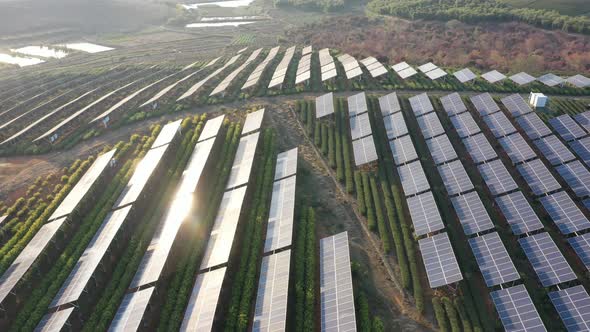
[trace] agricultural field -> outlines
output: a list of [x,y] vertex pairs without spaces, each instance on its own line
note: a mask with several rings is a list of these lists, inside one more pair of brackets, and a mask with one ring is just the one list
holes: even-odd
[[[574,2],[483,2],[428,1],[228,1],[212,4],[125,0],[84,5],[58,0],[69,9],[63,12],[26,2],[0,1],[0,16],[22,14],[22,23],[6,16],[9,28],[0,37],[0,53],[24,57],[19,48],[38,45],[69,53],[62,57],[28,54],[44,61],[30,66],[0,65],[0,331],[453,331],[584,331],[590,322],[585,309],[590,303],[590,40],[585,28],[574,34]],[[560,11],[530,18],[533,8]],[[88,12],[117,14],[99,22]],[[549,14],[562,25],[537,21]],[[496,8],[486,15],[480,8]],[[73,43],[83,49],[67,49]]]

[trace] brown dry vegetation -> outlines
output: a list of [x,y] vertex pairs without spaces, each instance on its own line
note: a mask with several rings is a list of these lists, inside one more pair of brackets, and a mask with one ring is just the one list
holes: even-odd
[[391,64],[404,60],[416,64],[432,61],[440,65],[455,67],[469,66],[485,70],[489,68],[512,72],[525,71],[535,74],[549,71],[590,73],[590,36],[577,35],[539,29],[525,24],[513,23],[504,23],[469,25],[454,21],[446,22],[407,21],[395,18],[371,19],[359,16],[347,16],[293,30],[289,34],[289,39],[301,43],[311,43],[319,47],[335,48],[359,57],[372,55]]

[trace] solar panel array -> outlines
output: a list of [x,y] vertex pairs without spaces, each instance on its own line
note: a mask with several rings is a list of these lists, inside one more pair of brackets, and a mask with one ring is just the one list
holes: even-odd
[[563,234],[569,234],[586,229],[590,228],[590,222],[585,216],[566,192],[561,191],[540,198],[541,203],[553,221],[558,227]]
[[569,238],[568,241],[576,253],[587,269],[590,269],[590,233],[586,233],[584,234]]
[[351,79],[359,76],[363,73],[357,60],[353,57],[348,54],[343,54],[339,56],[338,57],[339,62],[340,61],[344,68],[347,79]]
[[270,63],[274,60],[279,51],[280,47],[281,46],[277,46],[272,48],[269,52],[265,58],[254,70],[249,76],[244,84],[241,89],[244,90],[256,86],[265,70]]
[[590,173],[586,167],[579,161],[575,159],[575,161],[556,167],[556,170],[567,183],[569,186],[578,197],[582,198],[590,196]]
[[427,179],[423,169],[419,160],[398,167],[397,171],[406,197],[410,196],[429,190],[430,186]]
[[264,107],[263,109],[258,110],[247,114],[242,130],[241,134],[242,136],[258,130],[261,128],[264,117],[265,111]]
[[238,54],[233,57],[221,67],[216,70],[192,86],[183,94],[176,101],[180,101],[187,98],[191,96],[195,93],[210,80],[218,75],[226,69],[233,65],[242,55]]
[[348,239],[348,232],[343,232],[333,236],[321,239],[320,242],[320,285],[321,331],[356,331],[356,323],[352,279]]
[[133,293],[126,294],[122,301],[121,305],[112,322],[109,328],[109,332],[136,331],[140,329],[141,322],[155,287],[149,287]]
[[479,133],[481,131],[478,125],[475,121],[472,116],[469,112],[465,112],[451,117],[451,121],[457,133],[461,139]]
[[531,299],[524,285],[518,285],[511,287],[491,292],[490,294],[505,330],[508,331],[532,331],[539,332],[546,331],[544,324]]
[[219,298],[225,275],[226,266],[218,269],[203,273],[198,275],[191,293],[187,307],[185,311],[183,320],[180,331],[185,332],[211,331],[212,329]]
[[519,235],[541,229],[544,227],[534,210],[524,196],[522,192],[518,191],[510,194],[498,197],[495,200],[504,216],[511,227],[512,231],[515,235]]
[[375,78],[385,74],[388,72],[386,68],[375,58],[371,56],[361,60],[360,61],[366,68],[370,73],[373,78]]
[[315,102],[316,118],[320,118],[330,114],[334,114],[334,100],[333,93],[331,92],[318,97],[316,97]]
[[497,196],[509,192],[518,188],[518,186],[504,165],[500,160],[495,160],[490,162],[479,165],[478,169],[483,179],[486,184],[492,195]]
[[281,60],[277,66],[269,83],[268,88],[272,88],[277,86],[281,86],[284,82],[288,68],[294,55],[296,47],[292,46],[286,50]]
[[449,116],[456,115],[467,111],[467,108],[464,103],[459,94],[455,92],[440,98],[443,107]]
[[307,55],[302,56],[299,61],[296,74],[295,84],[298,84],[306,82],[311,78],[311,54],[307,54]]
[[461,83],[465,83],[475,79],[478,77],[468,68],[465,68],[458,71],[453,74]]
[[531,161],[521,164],[516,167],[519,172],[531,189],[534,194],[538,196],[560,189],[561,186],[545,166],[539,159],[536,159]]
[[512,95],[508,96],[501,99],[501,102],[512,115],[512,116],[516,117],[530,113],[534,112],[533,111],[526,101],[523,99],[521,95],[517,94]]
[[449,139],[447,135],[441,135],[436,137],[426,141],[426,142],[435,165],[438,165],[458,158],[457,154]]
[[395,92],[379,97],[379,105],[381,110],[382,116],[385,116],[393,114],[401,111],[401,108],[396,92]]
[[478,112],[482,117],[500,111],[500,109],[489,93],[483,93],[469,98]]
[[463,139],[463,143],[472,159],[476,164],[488,161],[497,158],[497,154],[483,133],[480,133]]
[[550,119],[549,123],[558,134],[566,141],[570,141],[578,139],[588,135],[586,131],[577,124],[572,117],[567,114],[561,115]]
[[590,297],[582,285],[576,286],[561,290],[550,292],[549,296],[555,308],[568,331],[586,331],[590,330]]
[[494,71],[491,71],[481,75],[481,77],[488,81],[490,83],[496,83],[505,79],[506,77],[507,76],[501,73],[496,70],[492,70]]
[[325,48],[319,51],[319,58],[321,69],[321,81],[323,82],[327,80],[331,79],[337,76],[337,73],[333,57],[330,54],[329,49]]
[[494,228],[494,224],[492,223],[491,219],[484,206],[478,193],[476,191],[450,198],[452,203],[452,204],[466,235],[471,235]]
[[474,187],[462,164],[460,160],[457,160],[452,162],[438,166],[437,168],[449,196],[461,194],[474,189]]
[[521,72],[511,76],[510,75],[510,79],[517,84],[522,86],[533,82],[537,79],[525,72]]
[[576,276],[563,255],[547,232],[541,233],[522,238],[518,240],[534,270],[543,286],[547,287],[576,279]]
[[520,279],[520,276],[513,263],[498,233],[495,232],[469,239],[469,243],[473,252],[481,272],[488,287],[496,286]]
[[435,288],[461,281],[463,277],[460,270],[447,233],[440,233],[428,238],[420,239],[418,242],[422,257],[425,267],[430,287]]
[[402,79],[406,79],[413,76],[417,74],[417,72],[414,68],[410,66],[405,62],[401,62],[391,67]]
[[414,231],[417,236],[425,235],[436,231],[444,229],[444,225],[433,196],[432,192],[427,192],[422,194],[407,198],[407,203],[411,218],[414,227]]
[[582,75],[578,74],[570,77],[567,80],[567,82],[574,86],[578,88],[584,88],[590,86],[590,78],[586,77]]
[[575,159],[575,157],[571,151],[554,135],[550,135],[534,141],[534,143],[537,147],[543,156],[554,166],[569,162]]
[[419,158],[413,144],[410,136],[406,135],[401,137],[397,139],[391,140],[389,144],[396,165],[406,164]]
[[263,257],[261,266],[253,323],[252,331],[284,331],[286,328],[286,323],[289,283],[290,259],[291,250],[287,250],[282,252]]
[[522,136],[520,133],[516,133],[497,139],[513,163],[516,164],[530,160],[537,157],[536,153],[532,149]]
[[554,74],[550,73],[549,73],[539,77],[537,80],[546,85],[550,87],[553,87],[564,83],[565,81],[564,79]]
[[237,76],[251,64],[259,55],[262,51],[262,47],[253,52],[246,60],[246,61],[233,71],[224,78],[210,94],[211,97],[217,94],[224,93]]

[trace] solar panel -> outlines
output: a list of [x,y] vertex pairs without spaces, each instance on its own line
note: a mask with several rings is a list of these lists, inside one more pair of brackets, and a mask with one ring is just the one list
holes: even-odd
[[4,273],[0,279],[0,303],[3,303],[7,296],[12,292],[14,288],[21,279],[41,254],[65,221],[67,217],[63,217],[54,221],[47,223],[41,227]]
[[123,190],[113,208],[114,209],[133,203],[139,198],[145,186],[170,145],[165,145],[160,147],[149,150],[141,161],[137,165],[131,178]]
[[200,270],[207,269],[227,262],[232,248],[233,241],[237,227],[247,187],[245,186],[224,193],[207,245],[201,264]]
[[428,147],[433,160],[436,165],[453,160],[457,158],[456,152],[448,138],[447,135],[442,135],[426,141]]
[[510,135],[503,137],[498,140],[501,145],[514,164],[517,164],[537,157],[536,153],[532,149],[525,140],[519,133],[515,133]]
[[234,64],[242,55],[238,54],[233,57],[221,67],[216,70],[206,77],[192,86],[182,95],[176,101],[180,101],[191,96],[195,93],[210,80],[218,75],[222,72],[227,68]]
[[333,93],[331,92],[326,94],[325,94],[316,98],[315,100],[316,108],[316,118],[320,118],[334,113],[334,104]]
[[385,128],[388,139],[392,139],[408,134],[408,130],[402,113],[399,112],[388,116],[385,116],[383,119]]
[[461,70],[456,72],[453,74],[461,83],[465,83],[474,79],[478,77],[468,68],[465,68]]
[[441,68],[437,68],[433,70],[426,73],[426,77],[427,75],[431,80],[435,80],[443,77],[447,75],[447,73],[443,70]]
[[151,147],[152,149],[167,144],[169,144],[180,131],[180,127],[182,119],[166,124],[161,130],[156,139],[153,143]]
[[135,275],[130,288],[134,288],[154,282],[158,281],[166,263],[175,240],[182,225],[188,216],[190,211],[193,206],[193,193],[201,188],[197,187],[201,181],[204,169],[213,146],[214,140],[209,140],[201,143],[198,143],[193,152],[190,160],[182,175],[179,187],[169,208],[164,216],[161,220]]
[[286,50],[281,60],[277,66],[269,83],[268,88],[272,88],[277,86],[282,85],[285,79],[287,70],[293,58],[296,47],[292,46]]
[[566,192],[562,191],[540,198],[541,203],[553,221],[558,227],[563,234],[569,234],[590,228],[590,222],[581,211],[571,198]]
[[241,134],[242,136],[260,129],[261,127],[264,116],[264,108],[254,112],[248,113],[242,129],[242,133]]
[[264,257],[262,259],[253,323],[252,331],[282,331],[286,330],[287,311],[289,284],[290,260],[291,251],[287,250],[279,253]]
[[401,108],[396,92],[395,92],[379,97],[379,103],[382,115],[384,117],[391,114],[401,111]]
[[495,228],[477,192],[471,192],[466,194],[450,198],[464,231],[468,235],[469,235]]
[[278,154],[276,166],[274,179],[275,181],[295,174],[297,172],[298,148],[294,148],[287,151]]
[[438,68],[436,65],[431,62],[424,64],[418,67],[418,71],[419,70],[424,73],[426,73],[434,70]]
[[504,80],[506,77],[505,75],[501,73],[496,70],[492,70],[494,71],[491,71],[481,75],[481,77],[488,81],[488,82],[493,84],[494,83]]
[[349,111],[349,115],[350,117],[358,115],[367,112],[368,110],[365,93],[363,92],[356,94],[348,97],[347,99]]
[[518,186],[504,165],[500,160],[495,160],[490,162],[479,165],[478,169],[482,177],[491,193],[495,196],[503,194],[518,188]]
[[583,162],[590,166],[590,137],[586,137],[579,140],[573,141],[569,143],[569,144],[572,149],[580,158]]
[[74,302],[78,300],[86,288],[93,275],[107,251],[111,247],[116,235],[123,225],[129,213],[131,205],[109,213],[94,236],[86,249],[79,259],[66,280],[57,294],[54,298],[50,306],[52,308]]
[[416,161],[411,163],[400,166],[397,169],[398,174],[406,197],[425,191],[430,189],[430,186],[420,162],[421,161]]
[[225,119],[225,115],[221,115],[219,116],[214,118],[207,121],[204,126],[198,139],[198,142],[201,142],[217,135]]
[[349,120],[352,140],[355,140],[372,134],[372,131],[368,112],[358,115],[350,118]]
[[590,269],[590,233],[585,233],[587,234],[580,235],[573,237],[569,238],[568,241],[576,253],[587,269]]
[[508,96],[501,99],[502,103],[511,114],[514,117],[516,117],[533,112],[532,108],[529,105],[522,97],[521,95],[517,94],[512,95]]
[[467,108],[464,103],[459,94],[457,92],[441,97],[440,100],[443,107],[449,116],[451,116],[467,111]]
[[313,49],[312,45],[309,45],[305,47],[302,50],[302,55],[306,55],[307,54],[312,53]]
[[257,66],[252,73],[251,73],[242,87],[241,90],[244,90],[254,86],[259,82],[260,78],[269,64],[272,62],[278,53],[280,46],[276,46],[270,50],[264,60],[260,63]]
[[35,329],[35,332],[50,332],[61,331],[65,326],[71,314],[75,308],[71,307],[69,308],[49,313],[44,316]]
[[423,93],[409,98],[409,100],[411,107],[413,111],[416,116],[420,116],[430,112],[434,111],[434,108],[428,97],[427,93]]
[[424,137],[427,140],[431,138],[446,133],[437,115],[433,112],[422,116],[417,118],[417,121]]
[[190,296],[188,305],[185,311],[183,320],[180,331],[185,332],[211,331],[212,329],[219,298],[225,275],[226,267],[222,267],[205,273],[199,274],[197,277]]
[[343,54],[338,57],[338,59],[342,64],[345,70],[345,74],[347,78],[347,79],[351,79],[361,75],[363,73],[361,69],[357,60],[353,57],[347,54]]
[[535,81],[537,79],[536,78],[524,72],[520,72],[520,73],[510,76],[511,80],[519,85],[525,85]]
[[496,153],[483,133],[481,133],[466,138],[462,140],[462,141],[466,148],[472,159],[476,164],[487,161],[491,160],[497,157]]
[[86,195],[109,164],[117,149],[113,149],[97,158],[79,180],[74,187],[63,200],[48,219],[50,221],[54,220],[60,217],[68,215],[74,210]]
[[292,241],[294,212],[295,204],[296,181],[296,177],[294,176],[273,183],[273,189],[270,208],[268,218],[266,237],[264,248],[264,253],[271,251],[290,246]]
[[568,331],[584,331],[590,330],[590,297],[582,285],[576,286],[561,290],[550,292],[549,296],[556,310],[559,314],[563,323]]
[[499,106],[498,106],[489,93],[480,94],[475,96],[469,97],[472,103],[478,112],[482,117],[496,112],[500,110]]
[[410,67],[407,68],[402,70],[397,72],[397,73],[402,79],[406,79],[413,76],[417,74],[417,72],[414,68]]
[[553,87],[560,84],[564,83],[564,79],[554,74],[550,73],[542,76],[537,79],[537,80],[550,87]]
[[333,236],[321,239],[320,242],[320,296],[321,318],[321,331],[356,331],[356,324],[351,270],[350,265],[350,258],[347,232],[342,232]]
[[452,117],[451,116],[451,121],[458,134],[460,138],[464,138],[475,134],[481,132],[480,128],[473,118],[469,112],[465,112]]
[[372,57],[368,57],[360,61],[369,71],[372,77],[375,78],[382,75],[387,73],[387,70],[376,58]]
[[410,136],[407,135],[393,140],[389,142],[390,148],[396,165],[404,164],[414,160],[419,159]]
[[372,135],[353,141],[353,148],[355,163],[356,166],[364,165],[365,164],[377,160],[378,157]]
[[446,164],[440,165],[437,168],[440,175],[442,179],[449,196],[466,192],[470,190],[474,189],[474,187],[461,162],[462,161],[457,160]]
[[590,111],[585,111],[585,112],[575,115],[574,116],[575,121],[584,129],[588,132],[590,132]]
[[568,114],[564,114],[557,117],[553,118],[549,120],[549,124],[553,127],[564,140],[569,141],[581,138],[587,135],[587,134]]
[[516,132],[516,130],[506,116],[501,112],[497,112],[484,117],[484,121],[494,136],[494,137],[499,138],[503,137]]
[[415,233],[418,236],[424,235],[433,232],[444,229],[444,225],[443,223],[435,201],[432,192],[427,192],[422,194],[411,197],[407,199],[407,203]]
[[492,287],[520,279],[520,276],[513,263],[500,237],[497,232],[487,234],[469,239],[469,243],[473,252],[481,272],[488,287]]
[[394,71],[399,72],[410,67],[406,62],[401,62],[397,64],[392,66],[392,68]]
[[240,140],[228,181],[226,185],[226,189],[234,188],[247,183],[250,177],[252,166],[253,164],[259,138],[260,132],[256,132],[256,133],[242,137]]
[[531,189],[535,195],[541,195],[560,189],[560,185],[546,167],[538,158],[534,160],[516,166],[519,172]]
[[233,71],[225,77],[222,81],[210,94],[210,96],[217,95],[215,94],[225,93],[226,89],[229,87],[239,74],[249,66],[258,56],[261,53],[262,49],[261,47],[253,52],[246,60],[246,61]]
[[571,161],[575,159],[575,157],[569,149],[554,135],[550,135],[543,138],[534,141],[534,143],[540,151],[545,157],[553,166],[562,164]]
[[547,232],[541,233],[522,238],[518,240],[532,266],[543,286],[547,287],[576,279],[577,278],[567,261]]
[[506,331],[526,331],[537,332],[546,331],[545,327],[524,285],[519,285],[491,292],[490,294],[503,325]]
[[541,229],[544,227],[533,209],[524,196],[522,192],[518,191],[510,194],[498,197],[495,200],[504,216],[511,227],[512,231],[515,235],[519,235]]
[[460,270],[447,233],[441,233],[431,237],[425,238],[418,241],[422,257],[425,267],[430,287],[435,288],[457,282],[463,279],[463,277]]
[[119,332],[128,331],[136,331],[140,329],[140,325],[152,295],[154,291],[155,287],[150,287],[136,292],[126,294],[109,328],[109,332],[121,331]]
[[567,82],[579,88],[584,88],[590,86],[590,79],[582,75],[578,74],[570,77],[567,80]]
[[529,139],[533,140],[552,134],[551,130],[549,129],[536,113],[531,113],[520,117],[516,119],[517,122],[522,129],[529,138]]
[[322,82],[337,76],[336,75],[336,71],[333,58],[330,54],[329,49],[325,48],[319,51],[319,56],[321,71],[321,78]]

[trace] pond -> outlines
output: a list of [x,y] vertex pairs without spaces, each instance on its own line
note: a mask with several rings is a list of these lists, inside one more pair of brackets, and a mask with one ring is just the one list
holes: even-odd
[[15,49],[11,49],[12,52],[18,53],[26,55],[41,57],[46,58],[53,58],[60,59],[65,57],[69,54],[64,51],[52,48],[45,46],[27,46],[21,48]]
[[230,26],[237,27],[237,26],[249,24],[256,23],[255,21],[238,21],[236,22],[224,22],[204,23],[194,23],[188,24],[187,23],[186,28],[194,28],[213,27]]
[[14,56],[7,54],[0,53],[0,63],[14,64],[19,66],[21,67],[39,64],[45,62],[45,61],[37,58],[25,57]]
[[69,43],[64,45],[60,45],[60,46],[65,47],[69,49],[76,50],[88,53],[96,53],[113,50],[115,49],[113,48],[99,45],[91,43],[83,42],[79,43]]
[[254,0],[229,0],[231,1],[226,1],[206,2],[196,3],[187,5],[183,5],[184,8],[189,9],[198,9],[199,7],[206,6],[210,6],[229,7],[233,8],[237,7],[241,7],[250,5]]

